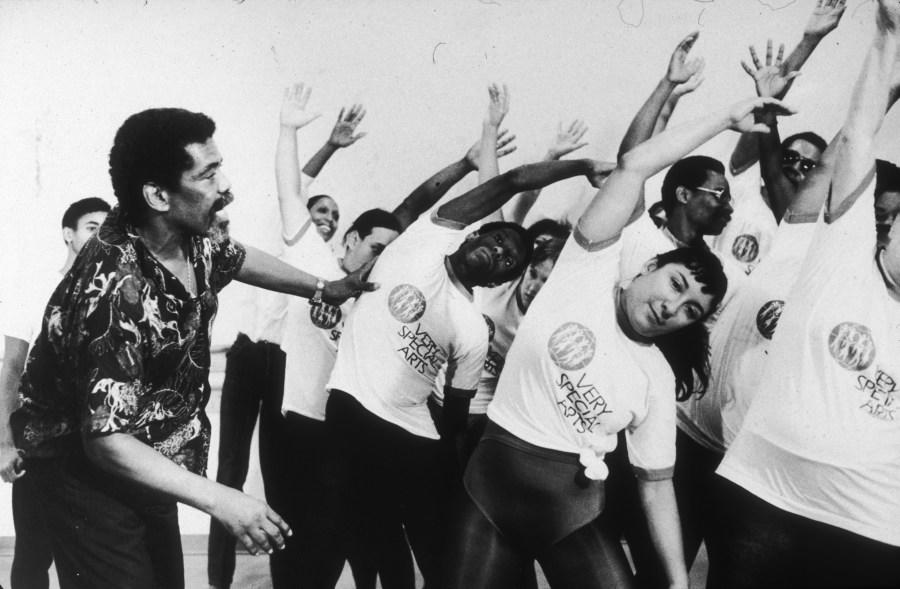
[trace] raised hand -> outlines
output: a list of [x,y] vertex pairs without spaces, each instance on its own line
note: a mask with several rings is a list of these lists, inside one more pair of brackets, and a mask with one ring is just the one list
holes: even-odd
[[360,104],[354,104],[345,114],[345,108],[341,108],[336,121],[329,138],[328,143],[337,148],[344,148],[351,145],[366,135],[365,131],[354,135],[355,129],[363,119],[366,113],[365,108]]
[[367,278],[376,260],[373,259],[345,277],[339,280],[327,282],[323,294],[323,299],[326,303],[338,306],[350,298],[358,296],[363,292],[373,291],[379,288],[378,284],[367,281]]
[[729,113],[730,123],[729,128],[742,133],[753,132],[767,133],[772,130],[764,123],[755,122],[754,115],[771,114],[777,116],[789,116],[795,114],[796,110],[777,99],[769,97],[757,97],[742,101],[734,105]]
[[876,19],[876,23],[879,30],[891,34],[897,34],[900,29],[900,0],[878,0],[878,11]]
[[[518,146],[512,145],[516,138],[515,134],[510,134],[505,128],[497,134],[497,148],[496,150],[498,158],[508,155],[516,150]],[[481,149],[480,140],[470,147],[465,156],[465,159],[472,169],[478,169],[478,165]]]
[[595,187],[598,189],[603,182],[612,172],[616,167],[616,163],[597,160],[592,160],[592,170],[587,176],[588,181]]
[[837,27],[846,8],[846,0],[818,0],[814,9],[804,30],[804,35],[818,37],[823,37],[829,33]]
[[741,64],[746,73],[754,80],[758,97],[771,97],[780,96],[787,88],[795,77],[799,75],[799,71],[783,72],[782,69],[785,46],[781,43],[774,64],[772,60],[773,47],[772,40],[768,39],[766,49],[765,66],[761,63],[754,47],[750,46],[749,50],[754,67],[741,60]]
[[321,116],[321,113],[314,113],[306,110],[307,105],[312,89],[306,86],[301,82],[285,89],[283,101],[280,114],[280,124],[284,127],[296,129],[302,128]]
[[262,501],[231,488],[221,486],[222,497],[216,501],[216,506],[211,513],[233,535],[238,539],[251,554],[269,553],[284,547],[285,537],[292,534],[290,527],[282,518]]
[[676,99],[681,97],[694,91],[701,85],[705,79],[702,73],[702,67],[701,70],[692,75],[686,82],[679,84],[673,89],[672,94]]
[[509,92],[506,85],[499,86],[495,83],[490,85],[488,89],[490,100],[486,118],[486,122],[494,127],[498,127],[508,112],[509,108]]
[[559,123],[556,137],[554,142],[548,150],[548,159],[558,159],[587,145],[589,143],[580,141],[586,133],[588,128],[582,120],[576,119],[571,123],[567,129],[563,128],[562,122]]
[[699,36],[699,32],[695,31],[686,36],[678,45],[675,49],[670,59],[666,76],[669,82],[676,84],[686,83],[691,77],[703,70],[705,63],[703,58],[688,59],[688,54]]

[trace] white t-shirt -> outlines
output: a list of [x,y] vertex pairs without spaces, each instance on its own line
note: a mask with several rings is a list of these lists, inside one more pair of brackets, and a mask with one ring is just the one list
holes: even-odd
[[719,469],[720,474],[781,509],[885,543],[900,546],[900,398],[896,385],[900,377],[900,303],[890,296],[875,258],[874,181],[871,177],[843,204],[859,201],[830,223],[820,222],[770,348],[768,363],[743,425]]
[[43,315],[49,299],[63,277],[58,270],[28,273],[27,277],[19,273],[21,277],[12,288],[7,289],[7,295],[0,306],[0,327],[2,335],[16,338],[26,342],[31,345],[39,334],[42,326]]
[[756,164],[739,175],[728,177],[734,211],[731,220],[721,234],[710,239],[711,247],[723,258],[741,267],[746,274],[750,274],[765,257],[771,246],[778,225],[771,210],[763,200],[760,191],[760,167]]
[[[334,364],[344,319],[354,303],[350,299],[339,307],[325,304],[318,306],[312,306],[306,298],[288,297],[281,347],[286,356],[284,391],[282,412],[290,411],[318,420],[324,420],[327,400],[326,385]],[[294,238],[287,240],[287,247],[282,260],[325,280],[339,280],[345,275],[331,249],[308,220]]]
[[698,399],[695,395],[679,404],[679,423],[683,430],[690,430],[690,437],[711,450],[723,452],[735,437],[760,380],[769,351],[770,343],[789,292],[797,276],[815,229],[815,215],[811,218],[783,220],[767,255],[718,318],[710,333],[710,382],[706,394]]
[[585,247],[577,229],[564,248],[550,276],[530,306],[507,355],[506,366],[500,377],[495,397],[488,409],[490,419],[525,441],[538,446],[573,453],[594,452],[598,457],[615,447],[617,432],[626,429],[629,458],[638,475],[650,479],[670,478],[675,460],[675,378],[660,351],[654,346],[637,344],[623,333],[616,318],[616,297],[622,241]]
[[370,412],[419,436],[434,439],[439,438],[426,404],[438,371],[447,363],[448,383],[452,388],[475,391],[488,349],[488,328],[471,295],[452,273],[444,258],[454,251],[464,237],[463,226],[435,217],[421,219],[413,224],[384,251],[372,271],[369,280],[380,284],[380,289],[362,295],[346,319],[336,363],[328,387],[350,393]]
[[[518,302],[517,291],[521,280],[507,282],[494,288],[475,288],[474,293],[474,300],[487,322],[489,331],[489,347],[475,397],[470,401],[469,414],[485,414],[495,392],[499,376],[505,364],[506,356],[524,314]],[[443,405],[445,374],[443,369],[439,374],[432,394],[438,404]]]

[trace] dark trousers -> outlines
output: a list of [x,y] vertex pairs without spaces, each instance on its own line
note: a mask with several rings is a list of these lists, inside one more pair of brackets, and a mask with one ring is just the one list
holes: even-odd
[[[337,495],[343,508],[333,517],[344,518],[356,558],[371,560],[380,571],[392,557],[384,549],[395,545],[390,539],[397,528],[397,522],[402,522],[427,588],[438,587],[442,578],[441,559],[446,537],[446,524],[448,507],[447,484],[441,462],[441,446],[440,441],[417,436],[369,412],[351,396],[341,391],[332,390],[328,400],[326,423],[328,439],[336,451],[336,465],[333,492]],[[397,586],[382,577],[382,586],[386,588]]]
[[[285,356],[278,345],[267,342],[254,342],[240,332],[227,355],[221,403],[217,482],[241,490],[248,474],[252,436],[259,415],[259,458],[267,502],[271,504],[280,503],[278,495],[284,487],[280,476],[284,471],[280,461],[283,455],[279,435],[285,364]],[[210,525],[207,572],[209,584],[223,588],[230,587],[234,575],[236,541],[218,521],[212,520]]]
[[39,489],[35,488],[36,478],[29,473],[30,461],[24,465],[27,474],[15,481],[12,488],[12,510],[15,528],[15,550],[11,570],[11,589],[45,589],[49,587],[49,569],[53,560],[51,543],[44,519],[44,508],[38,495]]
[[722,536],[714,541],[715,550],[710,550],[710,572],[707,586],[712,589],[802,588],[900,587],[900,547],[884,544],[839,528],[781,510],[720,476],[716,485],[716,509],[723,526],[715,532]]
[[32,461],[28,475],[34,477],[50,538],[61,589],[184,589],[183,558],[176,503],[97,469],[82,456]]

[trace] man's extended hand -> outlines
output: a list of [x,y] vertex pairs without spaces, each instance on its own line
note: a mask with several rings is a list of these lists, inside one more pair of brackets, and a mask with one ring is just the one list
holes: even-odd
[[221,522],[226,529],[239,540],[251,554],[270,553],[284,548],[285,538],[293,535],[290,527],[282,518],[265,503],[240,491],[221,485],[219,491],[222,496],[217,497],[214,508],[209,512],[214,518]]
[[821,38],[825,36],[837,27],[846,8],[846,0],[818,0],[816,5],[804,30],[804,35]]
[[699,31],[694,31],[685,37],[678,45],[675,49],[670,59],[666,76],[669,82],[676,84],[681,84],[688,81],[694,75],[703,71],[705,63],[703,58],[688,59],[688,54],[699,36]]
[[25,475],[26,471],[22,469],[23,462],[22,451],[11,445],[3,444],[0,448],[0,476],[4,482],[11,483]]
[[363,137],[367,135],[364,131],[354,135],[355,130],[366,114],[365,108],[360,104],[355,104],[345,113],[345,108],[341,108],[336,121],[329,138],[328,143],[337,148],[344,148],[350,146]]
[[296,129],[302,128],[321,116],[321,113],[312,113],[307,111],[306,108],[311,92],[311,87],[306,87],[303,83],[299,83],[285,89],[283,101],[280,114],[280,124],[284,127]]
[[[497,136],[497,157],[499,158],[508,155],[516,150],[518,146],[512,145],[516,138],[515,134],[509,134],[508,130],[504,129],[499,132]],[[480,141],[472,145],[465,155],[465,159],[472,169],[478,169],[478,163],[480,155]]]
[[753,68],[742,59],[741,64],[745,72],[754,80],[757,93],[759,97],[777,97],[782,95],[795,77],[799,75],[800,71],[783,72],[782,68],[785,46],[781,43],[774,64],[772,59],[773,47],[772,40],[768,39],[766,48],[765,66],[761,63],[754,47],[749,47]]
[[612,172],[616,167],[616,163],[597,160],[592,160],[592,170],[587,175],[587,179],[594,187],[599,188],[604,181]]
[[564,129],[562,122],[559,123],[557,134],[553,143],[548,150],[547,159],[558,159],[587,145],[589,143],[580,141],[586,133],[588,128],[582,120],[577,119],[571,123],[567,129]]
[[352,272],[340,280],[327,282],[323,293],[323,297],[324,302],[334,305],[340,305],[348,299],[358,296],[363,292],[373,291],[380,287],[378,284],[367,281],[368,275],[375,263],[377,258],[370,261],[358,269]]

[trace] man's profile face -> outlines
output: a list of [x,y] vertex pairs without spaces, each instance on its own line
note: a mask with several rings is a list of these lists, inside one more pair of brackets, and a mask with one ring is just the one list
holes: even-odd
[[727,180],[723,174],[713,171],[708,171],[706,180],[699,186],[695,188],[688,188],[690,196],[685,204],[689,218],[696,228],[698,232],[704,235],[719,235],[731,219],[733,211],[729,185]]
[[230,192],[230,183],[221,170],[222,157],[213,139],[209,138],[206,142],[189,144],[184,149],[192,159],[193,165],[182,174],[177,189],[167,191],[169,195],[169,208],[167,216],[171,223],[190,235],[206,235],[216,220],[216,213],[229,204],[233,199]]
[[77,219],[75,229],[69,228],[64,228],[64,238],[71,250],[77,254],[88,240],[95,235],[99,228],[105,220],[107,213],[103,211],[97,211],[84,214]]
[[885,190],[876,195],[875,202],[875,219],[879,246],[886,246],[889,240],[889,234],[900,209],[900,191],[892,190]]
[[355,231],[348,235],[345,256],[343,260],[343,269],[349,273],[358,269],[376,257],[400,234],[396,231],[388,228],[375,226],[365,238],[360,239]]

